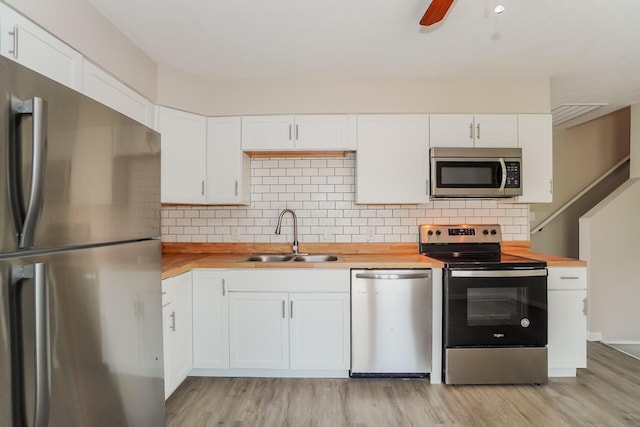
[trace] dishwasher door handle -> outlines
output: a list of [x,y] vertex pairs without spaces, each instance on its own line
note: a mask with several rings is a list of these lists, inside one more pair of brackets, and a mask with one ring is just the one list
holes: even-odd
[[418,279],[422,279],[424,278],[428,279],[432,276],[430,272],[402,273],[386,273],[368,272],[366,273],[356,273],[355,277],[363,279],[388,280]]

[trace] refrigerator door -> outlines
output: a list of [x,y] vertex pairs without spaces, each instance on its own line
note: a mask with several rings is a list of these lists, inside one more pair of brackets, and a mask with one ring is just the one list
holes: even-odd
[[49,426],[164,426],[164,403],[160,260],[160,240],[146,241],[53,253],[48,255],[0,259],[0,426],[42,425]]
[[56,248],[136,239],[159,236],[160,184],[160,139],[159,134],[107,107],[0,56],[0,146],[0,165],[4,173],[0,174],[0,255],[26,249]]

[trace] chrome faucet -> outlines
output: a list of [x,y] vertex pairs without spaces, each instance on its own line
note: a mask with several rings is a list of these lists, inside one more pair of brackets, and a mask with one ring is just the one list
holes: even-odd
[[281,231],[281,224],[283,216],[287,213],[291,214],[293,218],[293,237],[292,250],[294,254],[298,254],[299,244],[297,234],[297,217],[294,211],[290,209],[283,209],[280,213],[275,231],[275,234],[280,235]]

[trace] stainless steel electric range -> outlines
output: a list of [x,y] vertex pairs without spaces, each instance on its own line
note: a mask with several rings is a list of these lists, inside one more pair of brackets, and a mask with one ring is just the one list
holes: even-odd
[[419,249],[421,254],[444,262],[443,283],[443,382],[447,384],[502,384],[547,383],[547,274],[546,263],[517,256],[501,253],[501,229],[499,225],[420,225]]

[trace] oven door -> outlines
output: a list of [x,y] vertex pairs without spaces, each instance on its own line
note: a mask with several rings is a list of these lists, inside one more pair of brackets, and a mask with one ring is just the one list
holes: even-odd
[[446,348],[463,347],[545,346],[547,342],[547,268],[538,269],[482,270],[453,268],[446,270],[444,292],[444,339]]

